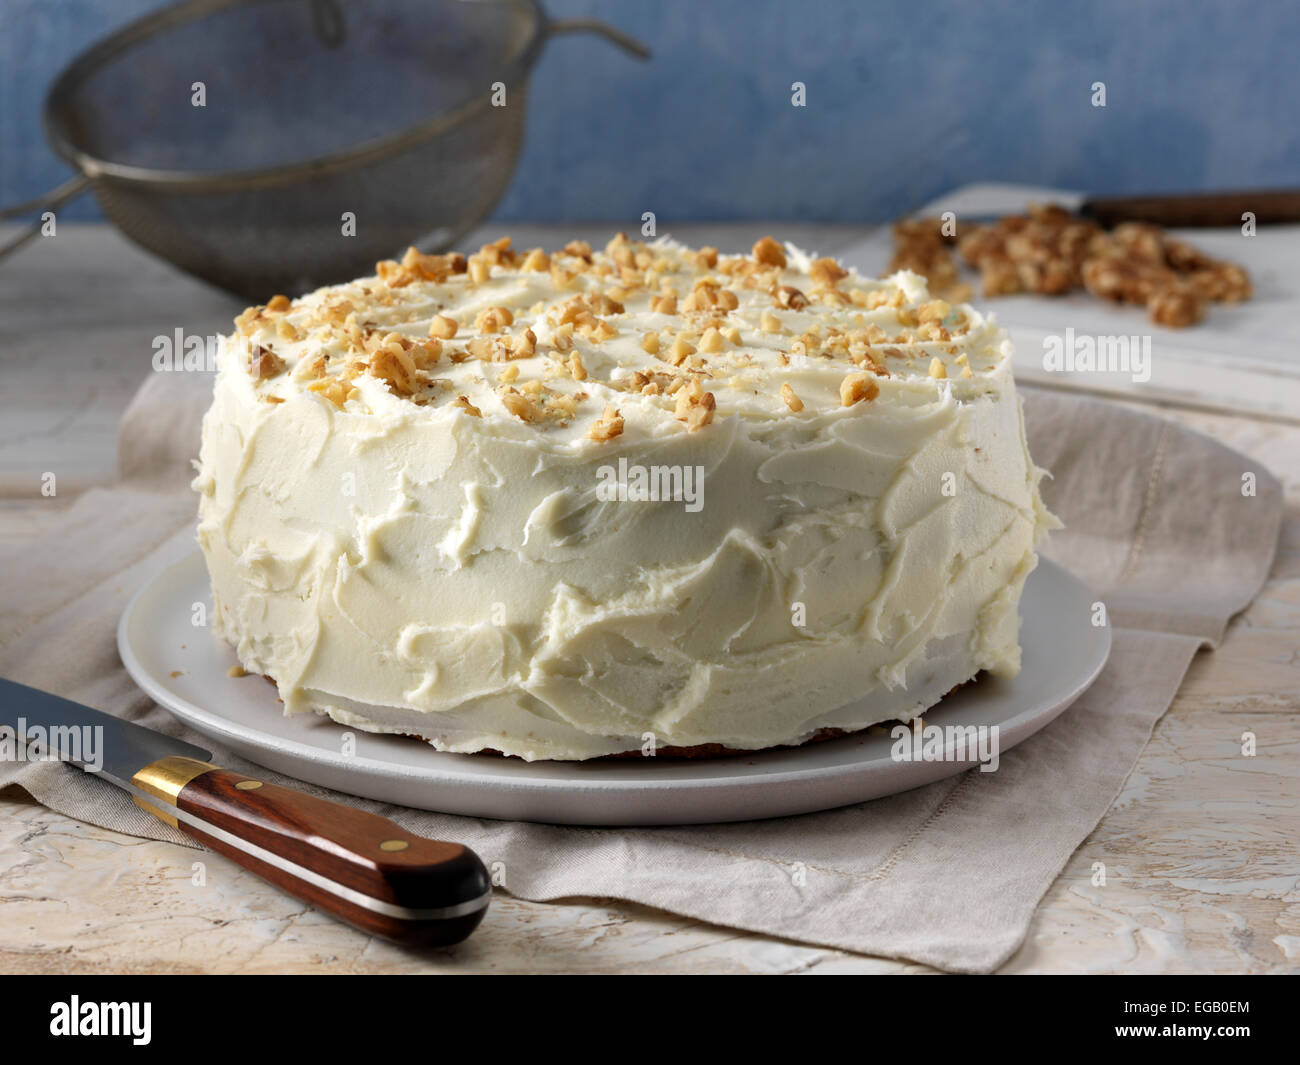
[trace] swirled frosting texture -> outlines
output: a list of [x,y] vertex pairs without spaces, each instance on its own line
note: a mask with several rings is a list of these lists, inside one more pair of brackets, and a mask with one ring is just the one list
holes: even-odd
[[[543,260],[486,248],[480,257],[381,264],[382,275],[248,311],[222,347],[213,403],[202,427],[199,538],[211,575],[218,633],[233,645],[244,668],[275,680],[288,713],[317,710],[351,727],[421,736],[443,751],[495,750],[529,759],[583,759],[642,747],[714,744],[753,749],[800,742],[822,728],[851,729],[916,715],[982,669],[1009,675],[1018,670],[1017,604],[1041,535],[1051,524],[1026,447],[1005,334],[971,308],[938,305],[913,273],[871,282],[790,249],[728,257],[617,239],[603,253],[574,248]],[[607,490],[622,458],[625,484],[636,468],[702,478],[696,500],[641,501]],[[703,279],[736,296],[691,300]]]

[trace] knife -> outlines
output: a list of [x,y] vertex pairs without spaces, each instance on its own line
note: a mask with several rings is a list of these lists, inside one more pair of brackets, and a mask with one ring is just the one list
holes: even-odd
[[102,777],[130,794],[137,806],[292,895],[364,931],[405,945],[440,946],[461,942],[478,926],[488,906],[491,889],[488,873],[478,855],[464,846],[420,837],[379,816],[215,766],[209,751],[46,692],[0,678],[0,751],[7,745],[18,755],[32,749]]
[[979,185],[935,200],[907,216],[922,220],[952,210],[967,225],[992,224],[1007,216],[1023,214],[1030,203],[1057,204],[1080,216],[1091,219],[1107,230],[1123,222],[1145,222],[1169,228],[1241,227],[1248,212],[1257,225],[1300,223],[1300,189],[1271,189],[1143,194],[1127,196],[1086,196],[1076,191],[993,185]]
[[1260,190],[1180,193],[1088,198],[1080,205],[1078,213],[1094,220],[1107,229],[1126,221],[1146,222],[1170,228],[1191,227],[1240,227],[1247,213],[1252,214],[1257,225],[1300,223],[1300,190]]

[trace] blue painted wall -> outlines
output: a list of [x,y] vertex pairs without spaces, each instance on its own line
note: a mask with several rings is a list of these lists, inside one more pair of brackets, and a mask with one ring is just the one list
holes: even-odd
[[[1300,2],[1263,0],[1254,3],[1135,0],[1036,3],[996,0],[837,3],[799,0],[553,0],[547,6],[556,17],[596,14],[644,40],[656,51],[654,61],[642,65],[592,37],[563,38],[550,43],[533,80],[528,136],[519,171],[496,216],[512,220],[634,220],[646,209],[676,219],[786,218],[853,221],[890,217],[955,185],[975,180],[1014,180],[1106,191],[1300,184]],[[65,62],[90,42],[157,5],[156,0],[0,0],[0,205],[33,196],[63,179],[68,170],[45,146],[39,116],[45,89]],[[1090,85],[1105,81],[1108,107],[1090,106]],[[793,81],[807,83],[807,107],[790,106]],[[88,198],[67,214],[91,217],[95,207]]]

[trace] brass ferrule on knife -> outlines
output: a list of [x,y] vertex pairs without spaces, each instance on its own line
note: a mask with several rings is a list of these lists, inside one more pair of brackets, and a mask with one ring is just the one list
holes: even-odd
[[162,805],[175,808],[181,791],[192,781],[203,774],[218,768],[212,764],[182,756],[166,756],[146,766],[135,773],[130,782],[138,789],[163,801],[158,806],[137,795],[131,796],[137,806],[173,827],[179,827],[176,817],[167,813]]

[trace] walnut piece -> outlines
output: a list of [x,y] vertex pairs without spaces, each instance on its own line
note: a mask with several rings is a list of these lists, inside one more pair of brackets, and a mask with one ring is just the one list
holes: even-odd
[[455,318],[439,314],[433,318],[428,329],[428,336],[445,340],[452,339],[457,335],[459,324]]
[[513,323],[514,319],[512,312],[504,306],[494,306],[485,309],[478,314],[475,321],[475,327],[478,332],[486,334],[498,333]]
[[[1082,288],[1103,299],[1146,305],[1153,321],[1176,328],[1191,324],[1203,317],[1206,301],[1231,302],[1249,299],[1253,291],[1248,273],[1238,265],[1213,259],[1182,241],[1169,237],[1161,227],[1141,222],[1125,222],[1106,233],[1091,220],[1079,218],[1058,205],[1031,205],[1026,214],[1003,217],[991,225],[967,228],[955,243],[966,262],[978,271],[986,298],[1023,292],[1053,296]],[[895,252],[889,270],[908,268],[926,276],[933,291],[955,300],[964,298],[948,248],[954,238],[945,234],[939,219],[900,220],[894,227]]]
[[839,388],[842,407],[852,406],[860,402],[868,402],[876,398],[879,393],[879,387],[873,374],[864,372],[846,375]]
[[513,390],[505,392],[502,396],[502,402],[508,412],[526,422],[533,423],[541,420],[542,412],[531,399],[518,392]]
[[618,410],[611,405],[606,407],[599,420],[592,426],[587,435],[593,441],[607,441],[621,435],[624,430],[624,420]]
[[782,246],[769,236],[765,236],[754,244],[752,250],[753,257],[759,264],[778,267],[784,269],[788,263]]
[[713,393],[704,391],[699,377],[691,377],[689,384],[679,389],[677,393],[676,410],[676,418],[685,422],[689,431],[697,431],[712,422],[716,408],[716,400]]
[[251,351],[251,356],[249,368],[250,375],[256,380],[265,380],[275,377],[284,371],[286,365],[283,359],[271,350],[260,345],[254,345]]
[[825,257],[812,261],[810,268],[810,276],[815,283],[825,286],[833,286],[840,280],[848,276],[848,271],[842,268],[834,259]]
[[802,291],[792,286],[779,286],[774,297],[777,305],[787,309],[798,311],[805,308],[809,305],[809,301]]

